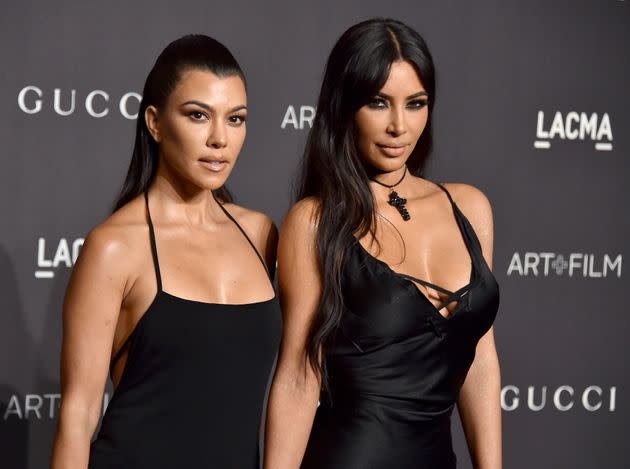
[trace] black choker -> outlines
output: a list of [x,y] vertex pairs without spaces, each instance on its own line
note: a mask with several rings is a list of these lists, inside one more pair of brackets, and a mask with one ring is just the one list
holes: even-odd
[[392,189],[402,182],[405,177],[407,173],[407,167],[405,166],[404,172],[401,178],[395,183],[391,185],[385,184],[372,178],[372,181],[384,187],[391,189],[388,203],[397,209],[404,221],[410,220],[410,215],[405,206],[407,199],[400,197],[396,191]]

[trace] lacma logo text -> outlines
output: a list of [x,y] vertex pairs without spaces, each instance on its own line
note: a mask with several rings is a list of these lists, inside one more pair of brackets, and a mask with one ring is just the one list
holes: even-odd
[[61,238],[54,249],[54,254],[52,250],[48,251],[45,238],[39,238],[37,250],[37,269],[35,272],[35,278],[53,278],[55,274],[54,270],[60,266],[64,266],[70,268],[74,265],[84,242],[83,238],[76,239],[70,242],[65,238]]
[[538,114],[536,132],[536,139],[533,146],[537,149],[547,149],[551,148],[551,141],[555,139],[568,140],[577,140],[584,141],[588,139],[594,143],[595,150],[602,151],[611,151],[613,148],[613,137],[610,116],[605,112],[601,117],[596,113],[588,114],[584,112],[579,113],[574,111],[569,112],[564,115],[559,111],[555,113],[550,125],[545,120],[545,115],[544,111],[539,111]]

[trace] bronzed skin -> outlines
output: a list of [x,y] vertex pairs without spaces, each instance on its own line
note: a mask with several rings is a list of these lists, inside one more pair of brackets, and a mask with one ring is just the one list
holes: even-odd
[[[292,208],[282,226],[278,249],[278,269],[281,305],[284,319],[282,346],[269,400],[266,442],[265,469],[295,469],[299,467],[308,441],[320,393],[320,378],[307,363],[305,352],[308,331],[320,298],[322,285],[316,259],[316,211],[318,200],[305,198]],[[406,199],[411,219],[405,223],[396,209],[387,203],[390,190],[373,182],[369,184],[374,196],[378,218],[375,235],[381,246],[381,250],[367,237],[359,241],[373,255],[390,265],[393,270],[423,279],[453,291],[468,283],[471,268],[470,257],[446,196],[435,184],[408,174],[395,190]],[[404,167],[426,124],[428,116],[427,97],[423,86],[414,68],[408,62],[398,61],[392,64],[388,80],[373,101],[356,112],[356,121],[359,152],[366,167],[373,177],[386,184],[395,184],[403,174]],[[460,393],[458,404],[474,466],[480,469],[499,469],[501,465],[500,371],[492,328],[478,343],[475,358]],[[463,184],[446,184],[447,188],[476,231],[487,263],[492,266],[493,230],[492,210],[487,199],[477,188]],[[419,288],[436,307],[444,300],[442,293],[418,284]],[[447,317],[457,304],[452,303],[439,312]],[[405,256],[401,237],[407,250]]]
[[[151,215],[155,226],[164,291],[178,297],[210,303],[253,303],[273,298],[274,293],[263,267],[251,247],[232,222],[228,220],[209,191],[223,186],[235,164],[246,134],[246,94],[243,82],[238,76],[219,77],[205,70],[186,70],[162,109],[148,107],[144,117],[152,136],[159,145],[160,159],[156,178],[149,190]],[[74,269],[66,295],[63,314],[62,379],[62,401],[52,463],[53,469],[86,469],[88,460],[90,441],[99,419],[110,360],[116,353],[154,299],[157,286],[150,245],[144,197],[140,195],[117,211],[89,234]],[[227,208],[248,234],[269,265],[274,264],[277,233],[272,221],[266,215],[227,203]],[[116,365],[113,375],[114,384],[118,385],[126,360],[125,354]],[[186,319],[174,317],[174,321]]]

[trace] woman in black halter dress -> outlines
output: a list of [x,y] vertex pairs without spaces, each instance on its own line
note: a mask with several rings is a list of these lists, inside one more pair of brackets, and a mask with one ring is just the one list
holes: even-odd
[[[62,356],[62,403],[52,465],[53,469],[259,468],[258,437],[264,396],[279,337],[279,306],[272,286],[276,233],[273,223],[265,215],[234,205],[224,185],[235,163],[245,137],[246,95],[243,73],[226,47],[206,36],[186,36],[171,43],[160,55],[147,79],[140,108],[133,159],[113,215],[88,235],[68,289],[64,311],[64,336]],[[89,443],[98,422],[108,368],[115,388],[95,441]]]
[[308,138],[298,200],[282,226],[278,255],[279,281],[285,323],[282,346],[269,400],[265,461],[268,469],[452,469],[457,466],[451,439],[451,413],[458,404],[475,468],[494,469],[501,468],[500,387],[499,369],[492,328],[499,302],[498,285],[490,269],[492,250],[492,217],[489,202],[479,190],[463,184],[440,185],[420,177],[430,144],[430,115],[435,97],[432,59],[421,36],[398,21],[377,19],[354,25],[339,39],[329,58],[312,131]]

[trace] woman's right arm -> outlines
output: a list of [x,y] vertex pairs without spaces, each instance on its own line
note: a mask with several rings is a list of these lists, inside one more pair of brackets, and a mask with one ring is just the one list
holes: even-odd
[[306,199],[297,203],[288,214],[281,229],[278,250],[278,277],[283,320],[283,336],[277,365],[269,396],[266,429],[264,467],[270,469],[296,469],[300,466],[309,437],[320,394],[320,376],[315,373],[308,361],[306,351],[308,333],[319,303],[321,294],[321,280],[317,264],[316,245],[316,221],[314,215],[316,204],[312,199]]
[[90,442],[99,420],[111,354],[113,338],[126,285],[124,243],[111,236],[111,228],[95,228],[86,239],[72,274],[65,297],[63,312],[63,336],[61,356],[61,401],[58,425],[54,444],[51,469],[87,469]]

